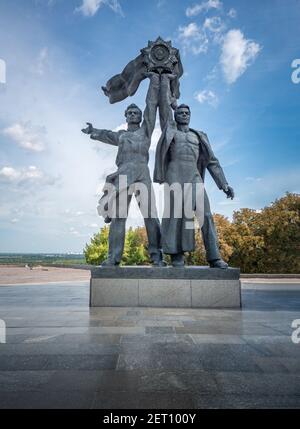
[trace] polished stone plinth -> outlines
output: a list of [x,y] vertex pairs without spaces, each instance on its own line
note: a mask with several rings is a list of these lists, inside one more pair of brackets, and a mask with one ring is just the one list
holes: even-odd
[[170,267],[145,267],[98,267],[91,270],[90,295],[90,307],[127,307],[131,306],[140,307],[209,308],[239,308],[241,304],[240,279],[240,269],[230,268],[225,270],[198,266],[178,268]]

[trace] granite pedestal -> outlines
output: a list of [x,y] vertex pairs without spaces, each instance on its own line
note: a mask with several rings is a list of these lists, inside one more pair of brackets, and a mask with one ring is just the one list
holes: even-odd
[[91,269],[90,296],[90,307],[155,307],[210,308],[241,308],[240,270],[235,268],[221,269],[197,266],[180,268],[168,267],[152,267],[148,266],[138,267],[99,267]]

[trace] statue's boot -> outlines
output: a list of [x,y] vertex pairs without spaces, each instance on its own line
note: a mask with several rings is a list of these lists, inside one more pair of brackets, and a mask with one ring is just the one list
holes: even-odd
[[185,262],[184,255],[185,254],[179,253],[177,254],[171,254],[171,262],[174,268],[175,267],[184,267]]
[[228,268],[228,264],[224,261],[221,259],[217,259],[215,260],[209,261],[210,267],[213,268],[217,268],[224,269]]
[[120,262],[118,262],[113,259],[109,257],[110,258],[108,258],[102,262],[101,266],[119,266]]
[[152,265],[154,266],[161,267],[165,267],[167,266],[167,262],[166,261],[162,259],[163,260],[161,260],[157,262],[153,262]]
[[161,251],[157,252],[159,253],[151,254],[151,257],[152,265],[158,267],[165,267],[167,265],[166,261],[164,261],[162,252]]

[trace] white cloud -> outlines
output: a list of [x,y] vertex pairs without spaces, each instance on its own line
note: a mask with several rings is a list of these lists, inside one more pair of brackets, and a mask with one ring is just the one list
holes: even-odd
[[76,8],[74,12],[79,12],[86,16],[90,17],[95,15],[101,7],[106,5],[107,6],[111,8],[114,12],[121,15],[122,16],[124,16],[123,11],[120,4],[118,0],[83,0],[81,6]]
[[32,185],[30,184],[38,185],[36,184],[45,185],[52,185],[56,183],[57,179],[54,178],[47,175],[41,170],[35,166],[30,166],[26,168],[19,169],[9,166],[5,166],[0,169],[0,183],[10,184],[17,185]]
[[246,70],[253,62],[261,49],[261,46],[257,43],[244,37],[243,33],[238,29],[232,29],[226,34],[223,41],[222,50],[220,61],[225,77],[226,81],[230,84],[234,83]]
[[29,166],[28,169],[23,172],[23,179],[38,180],[40,180],[43,176],[44,178],[44,173],[35,166]]
[[123,123],[121,124],[112,130],[115,132],[117,132],[121,130],[127,130],[127,123]]
[[186,26],[180,26],[178,30],[178,40],[182,45],[185,52],[189,51],[196,55],[207,52],[210,43],[213,42],[218,43],[222,41],[222,37],[224,33],[226,27],[224,23],[220,17],[214,16],[205,19],[202,26],[197,25],[194,21]]
[[188,17],[192,17],[197,15],[201,13],[202,12],[206,12],[211,9],[220,9],[222,8],[222,4],[223,3],[218,0],[209,0],[203,2],[199,4],[195,4],[195,5],[186,9],[186,16]]
[[228,13],[227,15],[231,18],[236,18],[237,14],[237,11],[233,8],[231,8]]
[[35,152],[42,152],[45,148],[45,141],[44,143],[45,135],[45,128],[41,127],[33,127],[30,122],[25,123],[16,123],[6,128],[2,132],[3,134],[9,137],[17,143],[21,147],[27,150]]
[[21,172],[16,170],[12,167],[3,167],[0,171],[0,180],[4,181],[8,181],[13,182],[18,180],[20,176]]
[[220,32],[224,30],[225,26],[223,22],[220,17],[218,17],[214,16],[216,17],[206,18],[203,25],[203,28],[208,30],[214,33],[216,33]]
[[207,36],[201,27],[199,27],[196,23],[192,22],[186,26],[179,26],[179,32],[178,39],[182,44],[184,51],[190,51],[196,55],[202,53],[206,53],[208,48],[208,40]]
[[117,0],[107,0],[107,3],[110,8],[116,13],[121,14],[119,15],[124,16],[124,14],[120,4]]
[[200,104],[207,103],[212,106],[215,107],[217,107],[219,100],[217,96],[213,91],[209,90],[204,90],[197,92],[194,97]]
[[197,25],[196,23],[190,23],[190,24],[184,27],[184,26],[179,28],[180,32],[180,36],[185,39],[198,37],[200,29]]

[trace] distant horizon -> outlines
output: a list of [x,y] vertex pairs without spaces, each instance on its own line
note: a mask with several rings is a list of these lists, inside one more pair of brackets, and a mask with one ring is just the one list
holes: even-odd
[[[58,250],[50,251],[33,251],[35,252],[27,251],[0,251],[0,256],[3,255],[50,255],[48,256],[57,255],[79,255],[84,256],[84,249],[85,245],[90,243],[90,240],[87,240],[82,249],[82,251],[56,251]],[[242,207],[234,211],[240,210],[244,208],[256,210],[257,212],[261,211],[265,207],[267,207],[274,203],[275,200],[283,197],[287,194],[292,192],[286,191],[285,193],[269,203],[262,207],[258,209],[254,209],[250,207]],[[140,225],[132,226],[126,225],[126,232],[130,228],[144,227],[144,225]],[[108,226],[107,224],[103,224],[95,233],[95,234],[101,231],[102,228]],[[232,217],[222,215],[226,218],[232,223]],[[221,215],[223,214],[214,212],[213,215]],[[297,191],[295,194],[300,195]]]
[[76,252],[0,252],[0,255],[40,255],[47,255],[51,256],[64,255],[84,255],[84,253]]

